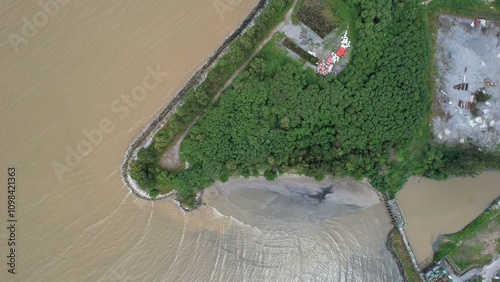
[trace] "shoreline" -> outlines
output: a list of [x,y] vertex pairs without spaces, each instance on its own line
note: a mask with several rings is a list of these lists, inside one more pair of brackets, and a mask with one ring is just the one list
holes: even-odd
[[247,189],[251,189],[275,193],[289,197],[304,197],[314,201],[321,203],[325,202],[334,205],[348,205],[360,207],[366,207],[384,202],[384,200],[375,188],[370,185],[364,180],[359,181],[352,178],[344,178],[326,177],[321,181],[316,181],[314,178],[296,174],[284,174],[271,181],[265,179],[264,176],[245,178],[241,177],[231,178],[226,182],[217,181],[211,186],[204,190],[205,194],[204,200],[215,197],[224,197],[233,192]]
[[143,190],[139,188],[137,184],[130,176],[128,169],[132,160],[136,159],[138,151],[143,147],[149,145],[154,136],[164,125],[182,102],[185,94],[191,89],[195,88],[205,80],[206,76],[212,69],[226,52],[234,40],[240,37],[253,23],[267,5],[268,0],[260,0],[256,6],[250,12],[248,16],[244,19],[236,30],[232,34],[228,36],[214,54],[210,56],[206,62],[197,70],[193,74],[180,90],[176,94],[172,100],[167,104],[156,118],[146,126],[140,134],[132,141],[127,150],[120,169],[122,181],[129,190],[137,197],[146,201],[157,201],[169,198],[175,195],[175,191],[157,197],[153,199]]
[[394,240],[394,236],[397,236],[398,231],[397,230],[394,226],[393,230],[392,228],[387,235],[385,244],[386,248],[391,254],[393,257],[396,263],[398,269],[403,280],[404,281],[410,281],[408,277],[408,274],[405,269],[402,258],[398,255],[394,247],[393,248]]
[[[433,254],[432,256],[433,260],[437,260],[439,257],[438,253],[440,244],[445,242],[450,239],[449,237],[470,232],[475,235],[469,235],[469,237],[463,238],[463,241],[466,241],[480,233],[486,229],[479,228],[474,228],[474,224],[479,220],[487,216],[487,213],[495,211],[500,209],[500,196],[495,198],[485,210],[461,229],[456,232],[452,233],[444,234],[440,234],[432,245],[433,250]],[[470,270],[476,268],[481,268],[495,260],[496,256],[493,256],[493,259],[489,262],[483,265],[480,265],[476,263],[472,263],[467,267],[462,269],[455,264],[455,265],[458,268],[452,267],[456,273],[458,275],[462,276]],[[452,259],[453,254],[447,253],[444,258],[448,257]],[[481,240],[482,244],[486,241]],[[474,231],[468,231],[472,228]],[[450,242],[454,242],[452,238]],[[489,220],[493,220],[491,217]],[[486,226],[489,224],[487,222]],[[495,255],[498,256],[498,253]]]

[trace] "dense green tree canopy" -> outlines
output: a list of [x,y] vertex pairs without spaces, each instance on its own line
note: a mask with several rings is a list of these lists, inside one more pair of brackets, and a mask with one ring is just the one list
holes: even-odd
[[192,168],[179,177],[179,183],[196,175],[208,186],[213,180],[230,175],[251,175],[257,172],[267,172],[265,177],[272,177],[271,171],[282,171],[293,168],[302,173],[320,178],[325,174],[361,176],[373,177],[382,174],[384,165],[388,162],[388,150],[392,147],[399,148],[406,145],[415,135],[427,114],[429,94],[429,39],[422,10],[415,1],[393,1],[389,0],[359,1],[348,3],[359,13],[354,24],[355,34],[351,62],[338,77],[317,78],[311,69],[304,70],[300,63],[287,59],[271,72],[264,72],[266,62],[272,61],[271,55],[263,51],[246,72],[226,91],[217,104],[205,113],[184,142],[181,150],[183,158],[189,162]]

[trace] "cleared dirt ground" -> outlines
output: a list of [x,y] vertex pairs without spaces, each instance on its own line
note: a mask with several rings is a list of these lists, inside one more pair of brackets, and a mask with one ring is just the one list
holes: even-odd
[[[290,38],[301,48],[305,51],[310,51],[314,52],[322,58],[326,59],[328,55],[337,50],[340,45],[341,40],[344,30],[335,29],[323,38],[322,38],[307,26],[300,22],[296,25],[290,22],[284,26],[281,30],[286,36]],[[337,62],[334,66],[332,72],[334,76],[341,72],[343,68],[347,65],[349,56],[351,51],[349,49],[346,56]],[[290,57],[295,58],[299,58],[299,56],[292,51],[287,49]],[[307,65],[311,67],[316,67],[312,63]]]
[[[500,23],[487,20],[484,26],[480,25],[474,28],[470,24],[475,20],[446,15],[440,15],[439,20],[439,27],[436,46],[436,57],[438,77],[436,82],[437,86],[437,104],[435,110],[435,115],[433,123],[435,138],[439,142],[462,143],[469,142],[485,149],[499,149],[500,139],[500,45],[497,45],[500,32]],[[465,107],[472,93],[481,90],[492,97],[486,102],[477,102],[475,106],[478,109],[475,116]],[[454,86],[462,83],[468,84],[467,90],[454,90]],[[464,103],[464,108],[458,107],[461,99]]]

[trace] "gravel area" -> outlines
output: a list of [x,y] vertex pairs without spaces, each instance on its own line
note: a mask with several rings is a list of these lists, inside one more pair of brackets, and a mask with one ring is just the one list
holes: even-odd
[[[283,26],[280,31],[295,42],[301,48],[306,51],[310,51],[314,52],[322,58],[325,59],[330,54],[338,50],[344,30],[343,29],[340,33],[338,28],[335,29],[329,34],[323,38],[318,35],[311,29],[302,23],[300,22],[296,25],[289,23]],[[337,75],[347,64],[350,53],[350,48],[346,54],[347,55],[334,65],[332,72],[333,75]],[[299,56],[287,49],[290,57],[295,58],[299,58]],[[317,66],[309,64],[312,68]]]
[[[500,46],[497,46],[498,40],[497,36],[500,32],[500,24],[487,20],[484,26],[471,27],[472,19],[462,18],[453,16],[441,15],[439,19],[439,28],[437,36],[436,57],[438,76],[437,81],[437,91],[436,95],[438,103],[435,113],[434,122],[434,129],[435,139],[440,142],[461,143],[469,142],[485,149],[498,149],[500,142]],[[482,89],[492,97],[486,102],[477,102],[475,107],[479,110],[477,116],[473,116],[470,110],[466,108],[472,93]],[[464,90],[458,90],[453,87],[464,82],[466,86]],[[461,99],[464,103],[464,108],[458,107]]]

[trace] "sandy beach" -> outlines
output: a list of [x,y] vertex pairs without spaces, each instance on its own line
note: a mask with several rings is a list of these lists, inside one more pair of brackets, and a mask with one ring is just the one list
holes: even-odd
[[[382,201],[378,194],[367,182],[348,179],[336,179],[328,178],[319,182],[309,177],[294,175],[288,175],[269,182],[263,177],[245,179],[241,177],[223,183],[219,182],[204,191],[203,202],[216,207],[221,202],[231,202],[247,212],[255,214],[268,215],[281,218],[285,217],[305,219],[326,219],[381,203]],[[283,209],[284,205],[289,207]]]

